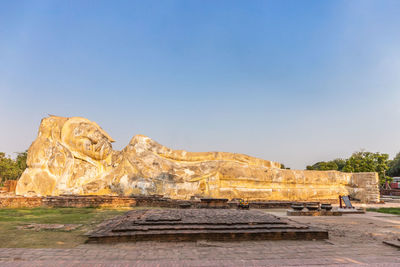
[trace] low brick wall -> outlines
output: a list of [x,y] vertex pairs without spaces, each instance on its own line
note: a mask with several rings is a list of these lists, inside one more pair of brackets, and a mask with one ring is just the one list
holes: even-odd
[[[65,195],[61,196],[37,197],[7,196],[0,196],[0,208],[23,208],[46,207],[106,207],[110,208],[133,207],[137,206],[142,207],[183,208],[187,207],[198,208],[202,208],[204,205],[198,200],[179,200],[167,198],[150,196],[134,196],[130,197],[87,195],[89,196],[69,195]],[[281,208],[289,208],[293,202],[285,201],[249,201],[250,208],[260,209]],[[237,201],[229,201],[225,204],[227,208],[237,208]]]
[[125,207],[129,207],[136,206],[136,202],[135,198],[129,197],[107,196],[99,196],[56,196],[46,197],[42,199],[42,206],[49,207],[107,207],[114,208]]
[[174,208],[178,208],[181,204],[186,203],[191,201],[179,200],[177,200],[168,198],[149,196],[137,196],[133,198],[136,200],[136,206],[145,207],[153,207]]
[[41,207],[42,205],[42,197],[23,197],[16,196],[12,197],[0,197],[0,208],[28,208]]
[[17,180],[8,180],[4,182],[4,186],[2,187],[0,187],[0,191],[6,193],[15,193],[16,188],[17,184]]
[[105,196],[69,196],[47,197],[36,197],[6,196],[4,197],[0,197],[0,208],[23,208],[46,207],[107,207],[112,208],[129,207],[136,206],[136,199],[129,197]]
[[278,202],[270,201],[267,202],[263,201],[257,201],[253,202],[249,202],[249,207],[252,208],[261,209],[280,208],[288,208],[291,206],[292,202],[284,201],[281,202],[277,201]]
[[381,189],[380,194],[383,195],[396,196],[400,196],[400,189]]

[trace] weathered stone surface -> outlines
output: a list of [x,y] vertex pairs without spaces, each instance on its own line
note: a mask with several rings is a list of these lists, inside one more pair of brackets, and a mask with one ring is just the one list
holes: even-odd
[[201,239],[212,240],[259,240],[268,239],[272,240],[293,239],[327,239],[329,235],[327,231],[286,220],[258,210],[207,209],[150,209],[148,210],[133,210],[128,212],[124,215],[113,218],[102,223],[94,230],[88,234],[89,242],[117,242],[150,240],[163,241],[192,241]]
[[32,194],[37,195],[82,194],[117,194],[121,195],[140,194],[146,195],[159,194],[173,198],[188,199],[193,196],[224,198],[244,198],[250,200],[295,200],[299,201],[320,200],[336,200],[338,196],[350,194],[364,201],[379,201],[378,180],[376,173],[351,174],[334,171],[323,171],[282,170],[279,163],[260,159],[241,154],[220,152],[189,152],[182,150],[173,150],[159,144],[146,136],[136,135],[122,151],[111,150],[113,139],[95,123],[84,118],[76,117],[68,118],[52,116],[42,120],[38,136],[29,149],[28,154],[28,167],[17,183],[16,193],[22,195]]

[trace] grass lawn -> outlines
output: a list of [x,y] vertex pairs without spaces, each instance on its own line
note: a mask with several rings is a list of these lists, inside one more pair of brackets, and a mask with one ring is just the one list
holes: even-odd
[[[127,212],[127,209],[106,209],[84,208],[26,208],[22,209],[0,209],[0,247],[4,248],[8,247],[31,248],[44,248],[48,247],[55,248],[60,248],[73,247],[84,243],[87,238],[83,235],[89,230],[94,228],[97,224],[104,220]],[[28,225],[32,223],[45,224],[82,224],[82,226],[74,230],[69,231],[63,230],[34,230],[18,229],[19,226]]]
[[367,211],[371,211],[376,212],[392,214],[396,215],[400,215],[400,208],[380,208],[376,209],[370,208],[371,209],[367,209]]

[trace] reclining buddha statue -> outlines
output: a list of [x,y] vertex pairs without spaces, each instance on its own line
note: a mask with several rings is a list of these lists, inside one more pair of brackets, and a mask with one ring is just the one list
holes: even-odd
[[148,137],[141,135],[134,136],[128,145],[121,151],[112,150],[113,139],[96,123],[80,117],[69,118],[52,116],[42,119],[37,138],[28,149],[27,167],[17,184],[16,195],[39,195],[84,194],[144,195],[161,194],[172,198],[187,199],[192,196],[207,197],[242,198],[250,200],[336,200],[338,196],[351,194],[365,201],[376,201],[379,197],[377,175],[373,173],[363,173],[357,174],[334,171],[310,171],[282,169],[279,163],[248,156],[243,154],[220,152],[189,152],[182,150],[173,150],[159,144]]

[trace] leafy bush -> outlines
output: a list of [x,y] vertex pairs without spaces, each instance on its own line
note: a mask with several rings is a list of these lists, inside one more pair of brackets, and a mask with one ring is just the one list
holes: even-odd
[[27,166],[26,162],[27,156],[27,152],[18,153],[18,154],[15,160],[11,158],[6,156],[4,152],[0,152],[0,184],[2,184],[7,180],[14,180],[18,179],[26,168]]

